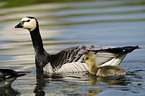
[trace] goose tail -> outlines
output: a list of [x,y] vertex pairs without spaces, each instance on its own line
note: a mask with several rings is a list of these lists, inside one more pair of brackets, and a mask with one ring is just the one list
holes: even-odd
[[140,49],[141,48],[137,45],[138,46],[127,46],[122,48],[122,50],[125,50],[127,54],[128,53],[129,53],[136,49]]
[[122,47],[110,48],[101,50],[101,51],[105,51],[117,54],[130,53],[134,50],[137,49],[141,48],[138,46],[124,46],[126,47]]
[[138,46],[126,46],[124,47],[119,47],[113,48],[103,49],[99,52],[109,52],[111,54],[115,54],[114,59],[113,57],[108,60],[107,62],[100,64],[98,65],[103,66],[109,65],[112,66],[116,66],[120,65],[120,64],[124,58],[125,58],[127,54],[132,52],[132,51],[136,49],[140,49],[140,47]]

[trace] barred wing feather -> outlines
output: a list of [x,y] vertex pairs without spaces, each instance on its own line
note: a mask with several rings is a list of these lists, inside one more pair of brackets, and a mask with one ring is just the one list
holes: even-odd
[[88,68],[83,59],[86,54],[90,52],[92,52],[96,54],[97,62],[96,64],[102,66],[111,65],[115,65],[115,66],[120,64],[121,62],[127,54],[128,53],[132,51],[138,47],[139,46],[135,46],[119,47],[108,47],[92,46],[76,46],[78,47],[73,47],[66,49],[62,50],[62,51],[55,55],[52,55],[50,61],[50,63],[54,72],[59,72],[66,70],[67,72],[71,72],[84,71],[88,70]]

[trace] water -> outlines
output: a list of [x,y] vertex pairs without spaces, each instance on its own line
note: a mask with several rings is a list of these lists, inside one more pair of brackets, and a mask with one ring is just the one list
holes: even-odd
[[[23,6],[4,7],[6,3],[4,2],[0,3],[1,8],[0,9],[0,68],[10,68],[16,70],[28,66],[32,66],[27,70],[31,72],[27,75],[19,78],[14,82],[10,88],[0,88],[0,92],[4,96],[8,93],[8,96],[13,96],[17,95],[26,96],[43,96],[45,93],[45,96],[87,96],[93,94],[99,96],[116,96],[144,96],[145,94],[144,90],[145,90],[145,37],[145,0],[112,0],[94,1],[91,0],[87,1],[76,2],[50,3],[40,3],[31,5],[31,4]],[[128,75],[122,80],[109,80],[88,76],[86,72],[81,73],[59,74],[48,74],[51,76],[46,78],[36,76],[35,67],[31,67],[34,65],[34,51],[31,42],[30,36],[28,31],[23,29],[15,29],[14,26],[19,22],[22,17],[31,15],[34,16],[39,20],[40,24],[41,32],[46,50],[50,53],[56,53],[63,49],[74,46],[81,45],[89,45],[112,46],[139,45],[143,49],[138,49],[127,55],[127,56],[121,64],[121,66],[124,70],[133,72],[137,71],[135,75]]]

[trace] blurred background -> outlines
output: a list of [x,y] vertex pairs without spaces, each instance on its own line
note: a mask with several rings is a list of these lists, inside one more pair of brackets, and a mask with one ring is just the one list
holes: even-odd
[[[46,85],[43,89],[43,92],[48,96],[64,96],[71,95],[86,96],[92,94],[90,93],[98,94],[97,96],[116,96],[117,93],[120,96],[144,96],[145,94],[144,90],[145,90],[145,37],[145,0],[0,0],[0,68],[4,68],[19,69],[28,66],[34,65],[34,51],[31,43],[31,39],[28,30],[20,29],[14,29],[15,25],[20,22],[21,18],[28,16],[33,16],[37,18],[40,24],[40,28],[42,37],[44,42],[45,49],[50,53],[54,53],[58,52],[63,49],[70,47],[84,45],[111,46],[118,46],[139,45],[143,49],[138,49],[127,55],[127,56],[121,64],[122,68],[127,71],[138,71],[135,76],[127,76],[127,83],[119,85],[101,82],[98,83],[93,79],[94,84],[93,82],[88,80],[92,80],[83,74],[76,74],[74,77],[74,74],[64,77],[60,80],[52,79],[52,78],[46,81]],[[18,79],[12,84],[12,88],[8,89],[10,94],[14,94],[11,96],[19,95],[26,96],[30,95],[33,96],[37,94],[34,91],[37,85],[35,74],[35,67],[28,69],[31,73],[26,76],[22,77]],[[4,93],[7,89],[1,90],[0,88],[0,93]]]

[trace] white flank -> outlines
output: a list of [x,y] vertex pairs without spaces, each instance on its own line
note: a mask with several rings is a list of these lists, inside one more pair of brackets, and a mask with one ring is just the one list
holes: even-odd
[[72,62],[74,63],[67,63],[65,64],[60,68],[58,70],[56,69],[57,70],[53,72],[52,67],[49,62],[49,64],[48,64],[44,67],[44,71],[48,73],[60,73],[73,72],[80,72],[89,70],[88,65],[84,63]]
[[71,72],[78,72],[85,71],[89,70],[88,65],[84,63],[72,62],[74,63],[68,63],[64,64],[61,68],[55,71],[57,73]]
[[128,53],[125,53],[127,54],[122,54],[124,55],[120,56],[114,60],[114,61],[111,65],[115,66],[119,65],[126,56]]
[[51,73],[53,73],[52,67],[50,63],[49,63],[43,68],[44,72]]
[[115,58],[114,58],[109,61],[97,67],[108,66],[106,65],[112,66],[114,65],[112,65],[115,60]]
[[123,55],[118,57],[119,58],[114,58],[107,62],[99,66],[99,67],[104,66],[108,66],[106,65],[113,66],[118,66],[126,56],[127,54],[128,53],[124,54]]

